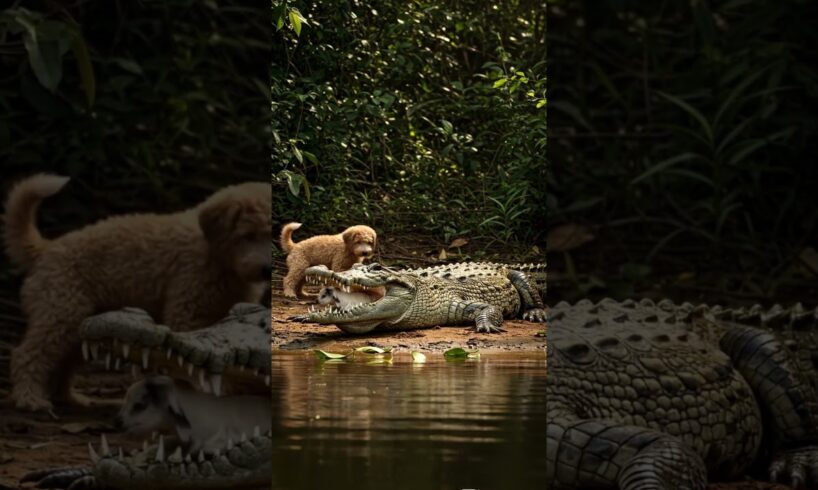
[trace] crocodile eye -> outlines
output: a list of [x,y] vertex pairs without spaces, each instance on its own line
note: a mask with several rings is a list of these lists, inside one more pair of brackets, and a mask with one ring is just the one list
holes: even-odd
[[383,270],[383,267],[378,263],[372,263],[370,266],[370,270],[375,271],[379,271]]
[[143,402],[138,402],[133,405],[133,412],[139,412],[143,411],[147,408],[147,404]]

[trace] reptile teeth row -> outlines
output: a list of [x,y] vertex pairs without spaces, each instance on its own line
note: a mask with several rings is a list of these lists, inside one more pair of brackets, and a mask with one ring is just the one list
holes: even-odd
[[[131,354],[134,350],[129,343],[122,343],[120,348],[117,339],[110,343],[82,341],[82,353],[85,361],[101,359],[100,347],[105,348],[104,359],[106,370],[119,370],[123,359],[131,362],[131,375],[136,378],[140,370],[138,362],[141,361],[141,370],[147,370],[150,365],[151,352],[157,355],[163,354],[158,348],[142,347],[140,351],[140,357],[135,360],[131,358]],[[170,361],[176,355],[177,363],[180,368],[186,367],[186,373],[194,383],[198,381],[199,387],[206,393],[211,393],[217,396],[222,396],[222,373],[210,373],[205,366],[198,366],[189,361],[186,361],[182,353],[175,351],[172,347],[168,347],[164,353],[166,359]],[[257,368],[251,368],[253,376],[259,378],[263,377],[266,386],[270,386],[271,374],[263,373]],[[245,372],[248,366],[241,364],[232,364],[227,367],[240,372]]]
[[[236,444],[230,438],[222,449],[209,453],[199,450],[195,458],[195,462],[192,454],[183,454],[181,446],[177,446],[174,452],[167,454],[163,435],[158,435],[158,441],[155,454],[151,460],[147,460],[141,465],[149,465],[153,463],[169,463],[174,465],[193,464],[199,465],[220,458],[224,458],[234,447],[243,445],[248,443],[257,446],[264,443],[264,438],[269,439],[272,435],[271,428],[262,436],[260,428],[256,425],[251,438],[244,432]],[[95,450],[92,443],[88,442],[89,457],[95,465],[107,458],[115,459],[120,462],[125,462],[130,458],[134,458],[140,454],[148,452],[148,440],[142,441],[142,450],[136,449],[129,451],[129,457],[125,456],[121,446],[114,453],[109,445],[105,434],[101,435],[99,450]],[[157,436],[155,431],[152,435],[153,441]]]

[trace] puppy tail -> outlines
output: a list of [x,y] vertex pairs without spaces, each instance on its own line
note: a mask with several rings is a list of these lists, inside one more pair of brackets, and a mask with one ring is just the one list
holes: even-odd
[[289,253],[294,248],[295,244],[292,239],[292,233],[296,230],[302,226],[302,224],[293,222],[286,225],[282,227],[280,240],[280,244],[282,249],[285,253]]
[[69,177],[50,174],[38,174],[27,178],[14,185],[7,198],[3,219],[4,224],[3,237],[6,252],[12,263],[27,271],[47,246],[49,242],[40,233],[37,227],[37,211],[42,200],[56,193],[69,181]]

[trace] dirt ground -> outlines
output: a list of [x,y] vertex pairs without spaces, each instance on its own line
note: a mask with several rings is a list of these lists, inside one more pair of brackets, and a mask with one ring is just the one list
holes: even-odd
[[460,347],[472,350],[478,349],[482,352],[545,350],[546,340],[542,334],[544,330],[543,324],[521,321],[507,321],[503,324],[507,332],[495,333],[478,333],[470,326],[441,327],[393,333],[381,333],[370,335],[354,335],[343,332],[334,326],[291,322],[286,319],[291,316],[304,313],[312,302],[291,300],[283,296],[280,291],[274,290],[272,316],[273,340],[273,349],[291,350],[308,349],[319,349],[331,352],[343,353],[360,346],[373,345],[380,347],[389,347],[399,351],[442,352],[455,347]]

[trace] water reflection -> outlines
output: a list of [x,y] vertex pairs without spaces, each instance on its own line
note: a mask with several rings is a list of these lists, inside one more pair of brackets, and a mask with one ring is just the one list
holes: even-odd
[[545,356],[543,352],[483,355],[479,361],[447,362],[438,354],[430,354],[425,364],[413,364],[410,356],[397,354],[391,364],[369,364],[365,361],[343,362],[318,362],[311,353],[277,353],[273,357],[274,438],[273,443],[273,490],[295,490],[320,488],[378,490],[542,489],[545,476]]

